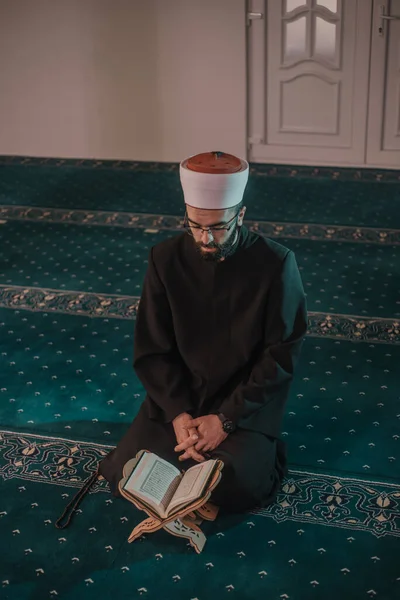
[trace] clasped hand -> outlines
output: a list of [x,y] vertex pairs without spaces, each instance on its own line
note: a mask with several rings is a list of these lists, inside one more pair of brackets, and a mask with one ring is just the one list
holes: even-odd
[[208,415],[192,419],[189,414],[184,413],[176,418],[173,422],[175,432],[178,445],[174,448],[175,452],[185,452],[178,457],[180,461],[186,460],[191,458],[198,462],[203,462],[205,458],[202,453],[214,450],[227,438],[227,434],[223,430],[221,422],[217,415]]

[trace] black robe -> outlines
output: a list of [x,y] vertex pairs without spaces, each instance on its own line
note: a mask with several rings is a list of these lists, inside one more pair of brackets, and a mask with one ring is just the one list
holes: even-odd
[[286,470],[286,448],[279,436],[285,405],[307,325],[306,298],[293,252],[273,241],[262,237],[242,226],[232,254],[221,262],[207,262],[199,255],[192,237],[185,233],[157,244],[151,250],[135,327],[134,368],[147,393],[137,416],[117,447],[100,463],[100,473],[109,481],[112,492],[118,497],[117,484],[122,475],[123,464],[143,448],[154,452],[181,468],[187,468],[193,464],[190,460],[180,463],[173,449],[176,442],[171,422],[179,413],[188,412],[195,417],[219,411],[235,422],[237,429],[216,449],[208,454],[213,458],[221,458],[225,464],[222,479],[212,496],[214,502],[227,509],[239,510],[269,504],[275,497]]

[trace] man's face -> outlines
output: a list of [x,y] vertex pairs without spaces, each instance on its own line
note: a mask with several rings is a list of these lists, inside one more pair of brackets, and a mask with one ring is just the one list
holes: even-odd
[[198,251],[204,260],[209,261],[218,261],[224,258],[228,253],[237,236],[237,228],[242,225],[246,207],[242,208],[238,216],[234,218],[237,213],[237,209],[219,210],[208,210],[195,208],[187,205],[187,212],[188,222]]

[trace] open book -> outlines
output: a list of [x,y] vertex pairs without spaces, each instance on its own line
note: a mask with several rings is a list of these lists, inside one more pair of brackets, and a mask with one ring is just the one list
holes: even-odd
[[184,474],[171,464],[151,452],[143,452],[129,476],[124,482],[122,488],[125,494],[137,499],[145,506],[162,519],[166,519],[179,512],[203,496],[211,479],[217,469],[220,461],[210,460],[200,463],[187,470]]

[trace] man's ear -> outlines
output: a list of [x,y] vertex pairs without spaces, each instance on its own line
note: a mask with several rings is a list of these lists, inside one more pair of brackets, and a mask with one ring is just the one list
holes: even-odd
[[244,205],[240,211],[238,218],[238,225],[241,226],[242,226],[244,217],[246,211],[246,207]]

